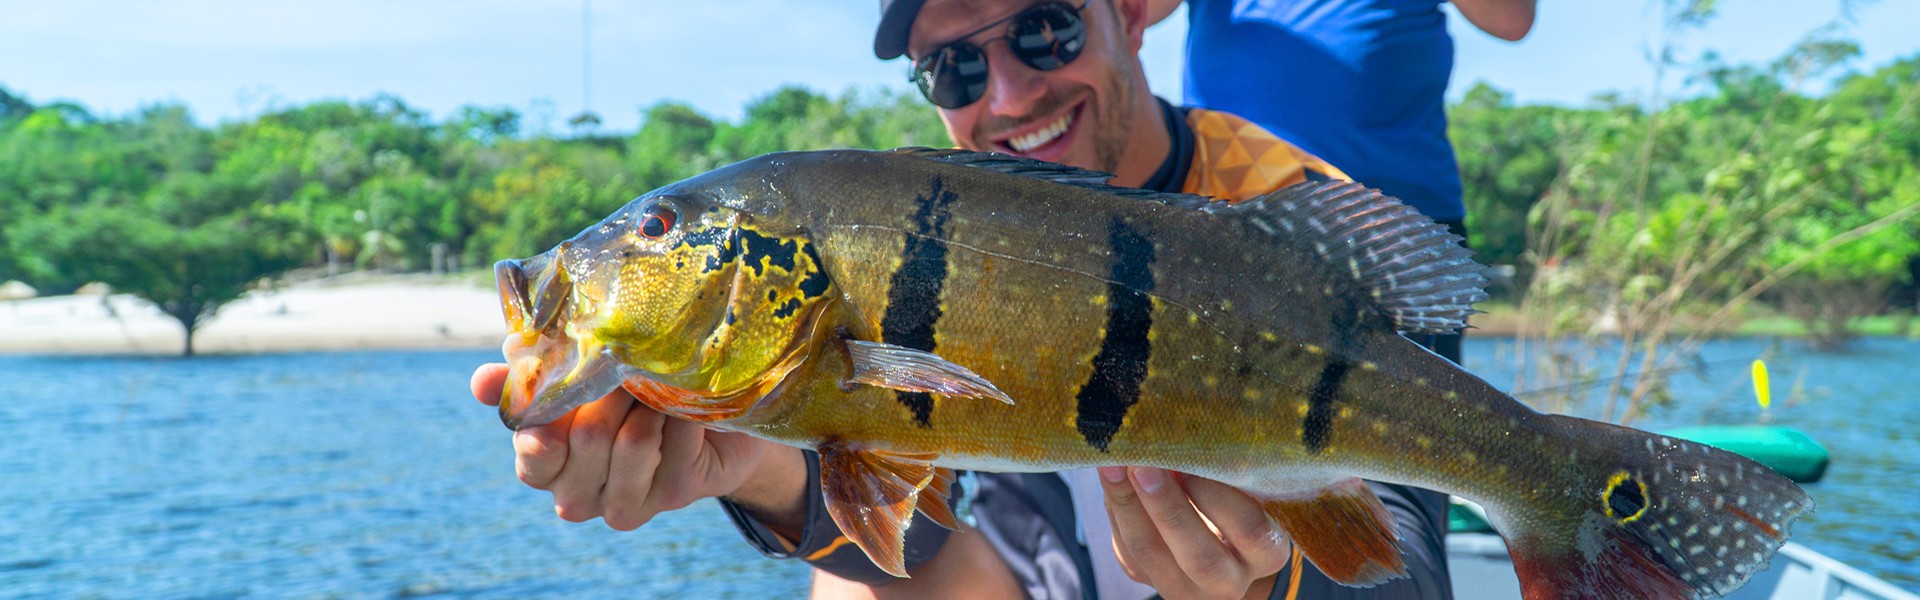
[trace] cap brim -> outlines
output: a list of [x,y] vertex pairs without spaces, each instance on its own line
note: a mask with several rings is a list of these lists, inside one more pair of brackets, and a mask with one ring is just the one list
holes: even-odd
[[883,60],[889,60],[906,54],[911,27],[925,0],[895,0],[884,6],[874,41],[874,51],[876,56]]

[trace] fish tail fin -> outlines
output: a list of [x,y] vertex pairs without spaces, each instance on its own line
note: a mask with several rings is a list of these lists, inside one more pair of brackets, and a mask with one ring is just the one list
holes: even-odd
[[1490,518],[1506,537],[1525,598],[1711,598],[1732,592],[1765,567],[1789,535],[1791,523],[1814,508],[1812,499],[1792,481],[1745,457],[1697,443],[1602,423],[1552,416],[1558,426],[1580,441],[1575,458],[1579,466],[1565,471],[1573,478],[1555,487],[1552,498],[1519,499],[1502,506],[1490,506]]

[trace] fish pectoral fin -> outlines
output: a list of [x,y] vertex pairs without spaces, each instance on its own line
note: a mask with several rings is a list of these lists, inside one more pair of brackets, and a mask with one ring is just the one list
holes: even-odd
[[1015,402],[990,382],[963,366],[951,362],[933,353],[890,344],[848,339],[847,346],[851,359],[852,373],[846,381],[904,391],[936,393],[960,397],[989,397],[1010,405]]
[[1360,479],[1348,478],[1321,489],[1280,499],[1266,499],[1263,503],[1264,510],[1313,564],[1334,581],[1351,587],[1369,587],[1408,575],[1391,516],[1374,492]]
[[[921,492],[936,480],[936,468],[932,466],[933,455],[905,454],[854,449],[838,443],[827,443],[818,447],[823,493],[828,513],[844,534],[880,568],[897,577],[906,578],[904,547],[905,534],[916,508],[926,508],[920,499]],[[943,518],[955,523],[949,510],[944,516],[928,513],[937,522]],[[945,506],[943,489],[930,495],[939,497],[941,507]]]

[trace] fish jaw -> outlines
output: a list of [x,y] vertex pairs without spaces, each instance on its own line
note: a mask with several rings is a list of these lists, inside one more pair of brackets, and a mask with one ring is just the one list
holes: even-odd
[[[593,335],[582,335],[571,320],[561,316],[572,308],[573,284],[561,264],[548,253],[524,260],[502,260],[494,266],[504,316],[510,331],[501,349],[510,369],[498,404],[503,424],[513,429],[545,424],[618,388],[625,370]],[[537,284],[532,284],[527,270],[531,269],[541,275]]]
[[567,337],[550,337],[531,332],[510,334],[502,349],[510,368],[499,405],[502,421],[509,428],[515,430],[548,423],[587,403],[594,401],[618,389],[626,376],[624,367],[596,343],[577,342]]

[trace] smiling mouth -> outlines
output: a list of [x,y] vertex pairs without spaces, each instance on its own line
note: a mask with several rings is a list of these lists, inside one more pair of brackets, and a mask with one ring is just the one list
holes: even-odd
[[1075,111],[1069,111],[1053,123],[1038,131],[1024,135],[1015,137],[1007,141],[1009,147],[1020,153],[1025,153],[1045,145],[1059,138],[1073,122]]

